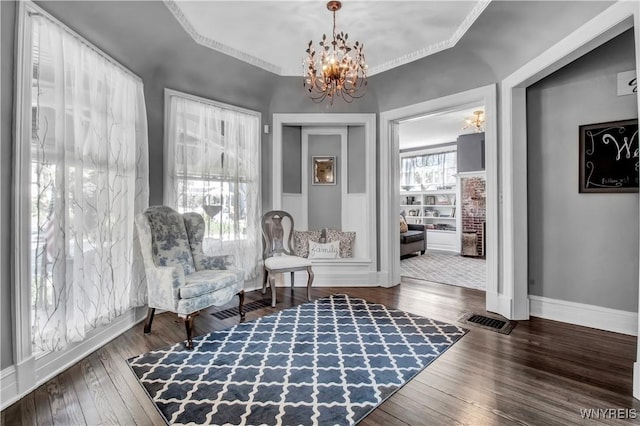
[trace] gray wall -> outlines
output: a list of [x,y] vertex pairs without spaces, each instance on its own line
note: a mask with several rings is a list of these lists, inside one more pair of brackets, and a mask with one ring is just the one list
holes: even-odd
[[11,179],[12,165],[12,148],[13,81],[14,68],[13,57],[13,49],[15,25],[15,2],[0,1],[0,42],[0,85],[1,100],[0,105],[0,147],[1,151],[0,180],[2,198],[0,204],[2,211],[0,226],[0,242],[1,246],[0,255],[0,368],[3,369],[13,364],[12,341],[12,295],[13,291],[11,275],[11,266],[10,247],[12,223],[10,206],[12,205]]
[[348,126],[347,146],[348,164],[348,193],[366,193],[366,151],[365,126]]
[[351,103],[347,103],[338,97],[331,106],[328,102],[316,104],[306,94],[302,85],[302,76],[286,76],[284,77],[279,77],[274,84],[272,96],[270,103],[270,113],[373,113],[378,112],[378,105],[376,93],[374,86],[370,84],[367,87],[366,95],[360,99],[356,99]]
[[283,126],[282,136],[283,156],[283,193],[301,193],[301,132],[302,128],[298,126]]
[[[313,135],[309,135],[308,154],[307,162],[310,173],[310,177],[309,182],[305,183],[308,187],[308,229],[313,230],[324,228],[330,228],[341,229],[341,213],[342,209],[341,200],[341,188],[343,176],[340,173],[341,163],[344,159],[340,156],[341,150],[341,145],[340,136],[336,135]],[[313,173],[312,156],[336,156],[335,168],[336,178],[336,185],[313,185],[311,175]]]
[[637,118],[637,106],[635,96],[616,96],[616,73],[635,69],[633,31],[629,31],[579,59],[529,88],[527,92],[528,163],[529,273],[531,294],[557,299],[636,312],[638,307],[639,211],[637,194],[582,194],[578,192],[578,125]]

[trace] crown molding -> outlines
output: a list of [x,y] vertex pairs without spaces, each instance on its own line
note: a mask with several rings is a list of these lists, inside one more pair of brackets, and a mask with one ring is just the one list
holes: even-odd
[[374,75],[423,58],[448,49],[454,47],[475,21],[491,2],[491,0],[479,0],[460,25],[449,39],[436,43],[430,45],[416,51],[409,53],[387,62],[370,68],[367,75]]
[[[225,54],[281,76],[297,76],[302,75],[301,69],[282,68],[262,59],[246,53],[204,36],[197,31],[180,8],[176,0],[163,0],[164,3],[185,30],[193,39],[197,43],[211,49]],[[370,76],[377,74],[454,47],[475,21],[491,2],[493,0],[479,0],[449,39],[435,43],[413,52],[406,54],[377,66],[370,67],[367,73]]]
[[197,43],[203,46],[230,56],[273,73],[280,75],[284,75],[282,72],[282,68],[256,57],[211,39],[202,35],[197,31],[184,14],[175,0],[163,0],[164,3],[185,30],[193,39]]

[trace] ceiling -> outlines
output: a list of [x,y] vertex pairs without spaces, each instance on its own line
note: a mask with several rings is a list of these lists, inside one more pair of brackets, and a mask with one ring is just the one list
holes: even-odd
[[462,134],[475,133],[474,128],[462,129],[465,125],[465,119],[474,117],[473,112],[479,110],[484,111],[484,106],[479,105],[455,111],[448,111],[429,115],[424,117],[414,118],[400,123],[400,131],[399,142],[401,150],[416,148],[452,142],[456,141],[458,136]]
[[[200,1],[165,0],[165,4],[188,33],[200,44],[280,75],[302,75],[305,52],[309,41],[313,40],[316,47],[323,34],[330,36],[332,29],[332,17],[326,6],[326,1],[310,0],[286,1],[220,1],[216,0]],[[489,0],[468,1],[460,0],[417,0],[409,1],[345,0],[340,11],[336,13],[336,31],[348,32],[350,42],[359,41],[364,44],[364,51],[369,68],[368,75],[373,75],[427,56],[454,46],[491,1]]]

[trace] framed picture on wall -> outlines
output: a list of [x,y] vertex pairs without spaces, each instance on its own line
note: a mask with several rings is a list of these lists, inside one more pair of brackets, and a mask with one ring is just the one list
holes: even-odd
[[312,185],[336,185],[336,156],[312,156]]
[[638,192],[640,161],[639,155],[640,149],[638,135],[638,119],[627,120],[586,125],[579,126],[579,193],[591,193]]

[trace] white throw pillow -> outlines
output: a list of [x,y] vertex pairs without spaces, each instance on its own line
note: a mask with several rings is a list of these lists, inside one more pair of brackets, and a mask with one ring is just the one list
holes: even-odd
[[328,243],[317,243],[313,241],[309,240],[309,253],[308,258],[327,259],[332,259],[339,258],[340,245],[339,241],[335,241]]

